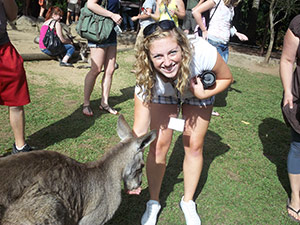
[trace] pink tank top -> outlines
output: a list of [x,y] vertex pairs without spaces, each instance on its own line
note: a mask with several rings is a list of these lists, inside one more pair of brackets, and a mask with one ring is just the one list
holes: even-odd
[[[40,49],[46,49],[46,48],[43,43],[43,40],[47,31],[49,26],[47,25],[43,25],[40,30],[39,45]],[[55,33],[56,35],[56,32]]]

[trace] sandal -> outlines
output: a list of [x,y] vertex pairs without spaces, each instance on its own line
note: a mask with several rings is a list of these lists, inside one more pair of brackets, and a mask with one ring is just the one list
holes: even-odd
[[286,207],[288,212],[288,216],[294,221],[296,222],[300,222],[300,219],[295,218],[294,216],[290,214],[288,210],[290,210],[295,213],[299,216],[300,216],[299,213],[300,213],[300,209],[297,211],[293,208],[290,206],[290,201],[288,198],[288,202]]
[[[93,111],[91,110],[90,105],[83,105],[83,113],[85,116],[89,116],[89,117],[93,116]],[[88,113],[84,112],[86,109]]]
[[101,111],[102,110],[103,110],[111,114],[116,115],[119,113],[114,109],[112,108],[108,105],[103,106],[101,103],[99,107]]

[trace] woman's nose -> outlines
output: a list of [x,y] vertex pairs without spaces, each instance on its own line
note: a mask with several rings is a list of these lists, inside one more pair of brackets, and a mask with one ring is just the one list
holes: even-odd
[[170,66],[172,62],[171,61],[169,57],[167,56],[164,57],[164,62],[165,66]]

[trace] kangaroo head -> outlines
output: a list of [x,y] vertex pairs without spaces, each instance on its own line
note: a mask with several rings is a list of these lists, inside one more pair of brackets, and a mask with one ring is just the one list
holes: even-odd
[[134,137],[131,129],[121,114],[118,121],[118,133],[119,137],[123,140],[130,139],[131,142],[130,147],[130,151],[132,156],[123,171],[122,177],[124,182],[125,189],[130,190],[136,189],[141,186],[142,178],[142,169],[144,166],[143,154],[144,150],[151,142],[155,140],[156,136],[156,131],[152,131],[140,137]]

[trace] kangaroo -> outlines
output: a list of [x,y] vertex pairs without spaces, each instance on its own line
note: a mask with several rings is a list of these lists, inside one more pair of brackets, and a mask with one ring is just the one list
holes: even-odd
[[101,159],[92,162],[82,163],[57,152],[51,151],[41,150],[24,153],[20,153],[0,158],[0,224],[7,225],[99,225],[104,223],[111,219],[121,202],[122,179],[123,180],[125,189],[132,190],[139,188],[141,184],[142,174],[142,169],[144,165],[143,156],[144,149],[156,138],[156,131],[151,131],[146,135],[136,138],[133,134],[129,126],[122,115],[120,114],[117,125],[117,133],[122,141],[105,153]]

